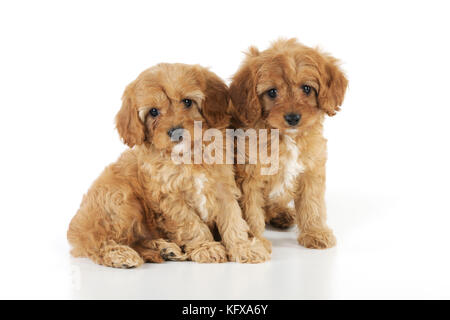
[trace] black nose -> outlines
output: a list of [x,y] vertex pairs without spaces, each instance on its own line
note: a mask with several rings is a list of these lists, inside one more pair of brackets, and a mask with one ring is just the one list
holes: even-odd
[[300,114],[288,113],[290,114],[286,114],[284,117],[286,121],[290,126],[294,126],[298,124],[301,118],[301,116]]
[[170,137],[172,141],[178,141],[182,140],[183,136],[183,128],[180,126],[176,126],[178,127],[174,127],[170,129],[169,129],[167,133],[169,137]]

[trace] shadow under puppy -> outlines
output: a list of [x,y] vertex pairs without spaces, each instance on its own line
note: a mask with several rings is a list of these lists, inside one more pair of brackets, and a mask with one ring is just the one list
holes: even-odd
[[[295,39],[275,41],[270,48],[261,52],[251,46],[244,62],[233,78],[230,88],[230,93],[233,104],[233,127],[239,127],[259,129],[279,129],[279,169],[274,175],[261,175],[261,162],[254,164],[237,165],[236,180],[242,191],[241,204],[245,218],[253,234],[265,242],[266,247],[270,250],[270,243],[262,237],[266,223],[270,223],[276,227],[287,228],[296,222],[300,232],[298,243],[309,248],[327,248],[335,245],[335,237],[326,224],[326,210],[324,196],[327,152],[326,147],[327,142],[323,135],[323,124],[325,115],[333,116],[340,109],[348,83],[345,76],[338,66],[338,60],[315,49],[304,46]],[[273,145],[273,141],[268,139],[269,148]]]
[[[215,74],[200,66],[179,64],[160,64],[144,71],[126,89],[123,96],[123,105],[116,117],[116,124],[119,134],[130,148],[114,163],[108,166],[85,195],[79,210],[70,223],[68,234],[73,256],[87,256],[97,263],[108,266],[126,268],[140,266],[144,261],[160,262],[164,259],[177,260],[191,260],[204,263],[232,261],[247,263],[258,263],[269,259],[269,254],[259,239],[249,239],[249,228],[243,217],[237,200],[241,194],[235,183],[233,165],[212,164],[176,163],[172,160],[172,150],[189,143],[183,140],[187,132],[194,138],[194,121],[201,121],[203,131],[209,128],[216,128],[222,131],[229,125],[230,116],[226,114],[230,99],[227,86]],[[217,230],[222,242],[215,241],[212,230]]]

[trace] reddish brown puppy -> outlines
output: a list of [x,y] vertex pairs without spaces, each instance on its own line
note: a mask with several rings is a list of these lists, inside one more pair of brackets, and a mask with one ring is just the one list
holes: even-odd
[[[323,135],[323,124],[325,115],[335,115],[343,101],[347,85],[347,79],[339,67],[336,59],[318,50],[304,46],[295,39],[277,41],[267,50],[260,52],[255,48],[251,47],[244,62],[233,78],[230,88],[233,109],[234,127],[262,129],[278,129],[280,134],[279,147],[279,169],[274,175],[261,175],[261,162],[254,164],[237,165],[237,181],[243,194],[240,202],[246,219],[254,235],[262,239],[262,235],[266,222],[278,227],[285,228],[297,223],[300,233],[297,241],[307,248],[326,248],[334,246],[336,242],[335,237],[326,223],[326,210],[324,198],[325,186],[325,168],[327,157],[327,142]],[[266,248],[270,248],[270,244],[265,240]]]
[[177,163],[173,161],[172,150],[184,146],[183,135],[175,137],[180,131],[193,137],[195,122],[201,123],[203,130],[210,128],[224,131],[229,124],[229,117],[226,113],[230,99],[227,87],[221,79],[203,67],[180,64],[160,64],[145,71],[127,87],[123,96],[123,104],[116,118],[117,130],[129,148],[117,161],[106,168],[84,197],[80,209],[70,223],[68,238],[73,247],[72,254],[76,256],[86,256],[100,264],[113,267],[127,268],[139,266],[145,261],[159,262],[164,259],[189,260],[205,263],[231,261],[247,263],[258,263],[269,259],[269,254],[260,241],[249,237],[249,228],[243,217],[238,202],[240,192],[236,185],[232,165],[199,163]]

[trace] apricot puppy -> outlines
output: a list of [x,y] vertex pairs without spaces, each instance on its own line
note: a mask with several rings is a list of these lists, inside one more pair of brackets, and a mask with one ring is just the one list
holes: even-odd
[[[232,165],[213,164],[175,163],[171,156],[174,148],[179,148],[187,131],[193,137],[194,121],[201,122],[203,130],[214,128],[224,131],[229,124],[230,116],[226,114],[230,99],[227,86],[214,74],[203,67],[180,64],[160,64],[145,71],[127,87],[123,96],[123,104],[116,118],[117,129],[124,142],[130,147],[117,161],[106,168],[84,197],[80,209],[70,223],[68,238],[73,247],[72,254],[76,256],[86,256],[98,263],[108,266],[126,268],[140,266],[144,261],[159,262],[165,260],[191,260],[205,263],[231,261],[250,263],[258,263],[269,259],[269,254],[259,240],[249,238],[249,227],[243,218],[238,202],[240,192],[235,183]],[[181,136],[173,136],[181,131]]]
[[[326,224],[326,211],[324,198],[325,186],[325,168],[327,156],[326,141],[322,134],[325,115],[334,116],[342,103],[347,86],[347,79],[339,67],[336,59],[315,49],[304,46],[295,39],[277,41],[267,50],[260,52],[255,48],[251,47],[244,62],[233,78],[230,88],[230,93],[233,104],[233,127],[279,130],[279,169],[274,175],[260,175],[262,163],[237,165],[236,178],[242,192],[241,204],[245,217],[253,234],[261,240],[266,222],[281,228],[287,228],[296,222],[300,231],[298,242],[307,248],[327,248],[335,245],[335,237]],[[266,247],[271,248],[265,239]]]

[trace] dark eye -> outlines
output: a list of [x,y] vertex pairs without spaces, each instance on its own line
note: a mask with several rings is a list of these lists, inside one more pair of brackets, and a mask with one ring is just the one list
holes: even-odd
[[273,88],[269,90],[268,89],[267,93],[269,97],[273,99],[277,97],[277,90],[274,88]]
[[307,85],[303,85],[302,88],[302,89],[306,95],[309,95],[311,91],[311,87]]
[[183,99],[182,101],[184,104],[186,108],[190,108],[192,105],[192,100],[188,99]]
[[156,108],[151,108],[149,112],[149,114],[153,117],[157,117],[159,114],[159,110]]

